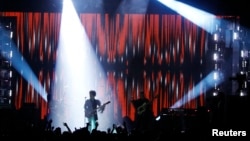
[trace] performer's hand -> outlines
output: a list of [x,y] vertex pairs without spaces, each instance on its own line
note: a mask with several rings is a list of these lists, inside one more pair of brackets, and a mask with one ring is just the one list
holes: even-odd
[[105,109],[105,105],[104,105],[100,107],[99,111],[100,111],[102,114]]
[[68,126],[66,122],[64,122],[63,125],[67,127]]

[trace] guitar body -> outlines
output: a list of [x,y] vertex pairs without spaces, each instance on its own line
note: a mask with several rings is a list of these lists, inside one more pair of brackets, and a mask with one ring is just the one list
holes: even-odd
[[90,118],[94,116],[95,116],[95,113],[96,115],[98,111],[103,109],[106,105],[110,103],[110,101],[109,101],[107,102],[106,102],[102,105],[97,108],[94,109],[90,111],[85,110],[85,116],[86,118]]
[[145,101],[141,106],[140,105],[137,109],[137,114],[139,115],[143,114],[146,110],[148,105],[152,103],[154,99],[158,97],[158,95],[157,95],[155,96],[154,96],[152,100],[146,103]]
[[140,115],[145,112],[146,108],[148,104],[149,103],[144,103],[139,107],[137,109],[137,113]]

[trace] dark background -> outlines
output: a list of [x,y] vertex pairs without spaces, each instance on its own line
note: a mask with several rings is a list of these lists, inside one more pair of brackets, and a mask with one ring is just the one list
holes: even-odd
[[[147,10],[148,13],[171,13],[174,12],[164,6],[156,0],[127,0],[124,3],[123,0],[73,0],[73,4],[74,3],[77,10],[82,13],[90,13],[103,12],[103,7],[106,13],[110,13],[114,12],[119,5],[124,4],[128,4],[127,6],[125,5],[122,12],[127,13],[140,13],[142,9],[138,8],[138,4],[146,3],[149,2]],[[240,16],[241,20],[240,21],[242,26],[249,27],[249,23],[247,15],[249,6],[246,0],[239,0],[235,1],[229,0],[177,0],[185,3],[213,14],[218,15],[234,15]],[[0,11],[17,11],[36,12],[34,11],[41,12],[60,12],[62,9],[62,0],[0,0]],[[133,1],[134,5],[129,4]]]

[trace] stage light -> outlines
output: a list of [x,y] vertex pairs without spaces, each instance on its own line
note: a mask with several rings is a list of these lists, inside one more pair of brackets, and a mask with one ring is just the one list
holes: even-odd
[[194,23],[198,26],[210,33],[212,34],[215,31],[214,26],[216,24],[218,24],[219,25],[221,21],[214,15],[205,11],[199,9],[183,3],[175,0],[157,0],[166,6],[170,8],[184,17]]
[[219,36],[218,33],[215,33],[213,37],[214,41],[218,41],[219,40]]
[[234,31],[233,34],[233,40],[235,40],[239,39],[239,33],[236,31]]
[[157,116],[155,120],[158,121],[161,119],[161,116],[159,116],[161,115]]
[[247,94],[247,90],[240,90],[239,95],[242,96],[246,96]]
[[248,58],[249,57],[248,54],[248,50],[243,49],[242,51],[241,49],[241,58]]
[[12,50],[7,51],[3,50],[1,52],[1,56],[7,59],[8,60],[9,60],[13,57],[13,53]]
[[214,71],[213,75],[213,79],[216,80],[220,79],[219,78],[219,72],[218,71]]
[[[25,60],[21,53],[20,53],[13,40],[13,33],[11,29],[12,25],[10,24],[6,26],[0,26],[0,36],[0,41],[2,41],[2,44],[0,44],[1,58],[2,59],[0,63],[1,63],[1,67],[10,69],[12,68],[16,70],[29,84],[31,84],[41,97],[46,101],[47,101],[47,94],[44,88],[41,84],[36,76],[32,70],[29,65]],[[2,86],[11,87],[11,81],[9,80],[1,80],[1,84]],[[12,77],[12,72],[10,72],[9,76]]]
[[12,78],[12,71],[7,69],[0,69],[0,77],[3,79],[8,79]]
[[9,97],[12,97],[12,90],[10,90],[8,91]]
[[[101,101],[105,101],[110,97],[105,97],[106,93],[99,88],[100,86],[99,80],[104,80],[101,87],[108,87],[106,77],[101,66],[97,57],[96,51],[92,45],[86,32],[82,22],[71,0],[64,0],[63,5],[61,21],[60,28],[59,41],[58,45],[57,52],[58,57],[56,58],[55,73],[56,78],[53,82],[52,95],[57,98],[53,101],[64,101],[60,103],[57,102],[59,106],[53,110],[52,114],[49,115],[52,120],[54,121],[53,126],[57,127],[61,127],[64,132],[65,129],[62,123],[66,122],[72,129],[85,127],[87,122],[86,122],[84,110],[83,106],[86,98],[89,97],[89,90],[96,90],[97,94],[96,98]],[[100,123],[98,127],[99,130],[106,130],[111,123],[111,119],[107,118],[102,118],[106,114],[105,110],[102,114],[98,114],[98,122]],[[58,119],[57,115],[61,115]]]
[[[194,85],[193,89],[189,90],[184,96],[171,106],[170,108],[178,108],[185,104],[189,101],[199,96],[200,94],[200,89],[205,89],[204,94],[207,91],[212,89],[213,88],[217,90],[220,90],[217,88],[217,84],[218,85],[223,82],[223,79],[218,79],[219,73],[217,71],[213,71],[211,72],[202,80],[195,86]],[[215,80],[214,78],[216,75],[216,82],[215,84]]]
[[213,59],[214,61],[218,61],[219,56],[218,53],[214,53],[213,55]]
[[218,91],[216,90],[213,91],[213,96],[218,96]]

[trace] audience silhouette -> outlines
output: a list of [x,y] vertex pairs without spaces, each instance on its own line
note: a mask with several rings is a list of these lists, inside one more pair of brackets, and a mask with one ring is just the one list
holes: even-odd
[[[217,126],[213,126],[214,122],[210,122],[211,119],[213,119],[208,111],[214,109],[209,109],[209,110],[205,107],[201,107],[191,112],[184,111],[183,116],[177,116],[181,113],[177,112],[167,112],[160,114],[161,118],[159,121],[157,120],[154,130],[150,130],[149,132],[138,132],[138,130],[132,130],[131,125],[133,121],[128,117],[124,117],[123,125],[112,124],[106,131],[102,131],[98,129],[98,123],[91,133],[88,129],[90,125],[87,123],[85,127],[70,129],[66,122],[62,123],[63,126],[59,127],[53,127],[53,122],[56,122],[46,117],[44,119],[34,120],[30,120],[26,118],[22,118],[20,115],[20,110],[12,109],[0,109],[0,133],[1,141],[9,140],[18,138],[19,139],[30,139],[40,141],[60,140],[64,141],[73,140],[77,141],[80,140],[91,140],[100,139],[111,141],[124,141],[135,140],[139,138],[143,140],[152,141],[159,141],[168,139],[170,137],[190,137],[193,139],[206,139],[207,137],[211,137],[211,132],[213,128],[217,128]],[[247,117],[243,120],[239,122],[243,124],[235,125],[231,119],[228,119],[227,125],[224,127],[231,127],[235,129],[239,129],[238,126],[243,127],[243,131],[248,126],[242,123],[248,121]],[[238,100],[239,102],[233,104],[238,104],[242,106],[246,106],[238,103],[243,103],[242,100]],[[177,128],[185,125],[185,131],[183,131],[183,128]],[[184,118],[182,123],[179,118]],[[233,111],[227,113],[230,114],[235,112]],[[235,102],[234,99],[236,98],[232,98],[233,102]],[[183,125],[179,125],[181,122]]]

